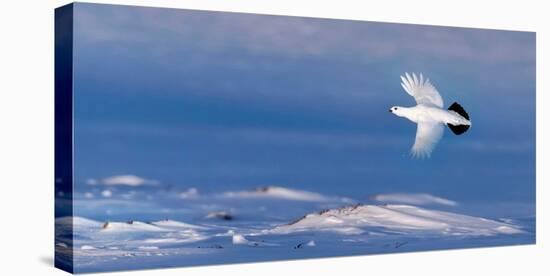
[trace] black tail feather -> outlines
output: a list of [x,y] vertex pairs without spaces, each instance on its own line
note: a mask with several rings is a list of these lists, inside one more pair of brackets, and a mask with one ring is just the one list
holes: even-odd
[[462,116],[466,119],[468,120],[470,119],[469,116],[462,106],[456,102],[455,102],[450,106],[449,106],[448,110],[451,110],[456,112]]
[[[468,120],[470,120],[470,118],[468,114],[461,105],[456,102],[455,102],[447,109],[454,111],[463,117]],[[448,126],[455,135],[460,135],[466,132],[470,127],[469,125],[455,125],[447,124]]]
[[460,135],[464,133],[468,130],[470,126],[468,125],[456,125],[447,124],[447,125],[455,135]]

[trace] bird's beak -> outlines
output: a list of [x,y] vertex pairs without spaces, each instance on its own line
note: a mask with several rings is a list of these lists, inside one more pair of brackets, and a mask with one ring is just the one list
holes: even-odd
[[393,110],[389,109],[389,112],[392,113],[392,111]]

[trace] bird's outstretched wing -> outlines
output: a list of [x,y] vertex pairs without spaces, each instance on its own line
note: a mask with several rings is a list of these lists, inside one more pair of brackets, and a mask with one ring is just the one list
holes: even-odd
[[431,83],[428,78],[424,79],[422,73],[418,78],[416,74],[412,73],[412,77],[407,73],[405,73],[405,76],[401,76],[402,83],[401,84],[405,91],[410,95],[414,97],[417,104],[433,105],[442,108],[444,104],[441,96],[434,86]]
[[431,153],[435,146],[442,136],[444,129],[444,125],[439,123],[429,123],[423,122],[417,124],[417,130],[416,135],[415,142],[411,150],[411,152],[414,157],[421,158],[430,157]]

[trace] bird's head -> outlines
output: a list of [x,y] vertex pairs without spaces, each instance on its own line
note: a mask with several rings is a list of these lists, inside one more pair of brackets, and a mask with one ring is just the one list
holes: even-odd
[[405,117],[406,108],[398,106],[394,106],[390,108],[389,111],[397,116],[401,117]]

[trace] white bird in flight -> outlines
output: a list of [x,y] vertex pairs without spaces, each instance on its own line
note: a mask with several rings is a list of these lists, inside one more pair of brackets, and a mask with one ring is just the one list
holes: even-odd
[[471,126],[471,122],[469,116],[463,108],[455,101],[447,110],[443,109],[444,104],[441,96],[434,86],[430,82],[428,78],[425,79],[421,73],[418,78],[413,72],[412,76],[405,72],[405,76],[401,76],[402,83],[401,84],[405,91],[415,99],[417,105],[412,107],[393,106],[389,111],[394,114],[400,117],[404,117],[417,124],[417,129],[415,142],[411,150],[413,156],[422,158],[430,156],[435,146],[442,136],[444,130],[444,126],[447,125],[455,135],[460,135],[467,131]]

